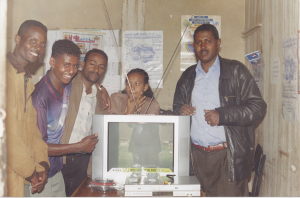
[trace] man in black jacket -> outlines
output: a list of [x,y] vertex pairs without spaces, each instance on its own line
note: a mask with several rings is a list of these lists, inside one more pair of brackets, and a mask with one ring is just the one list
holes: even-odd
[[184,72],[178,81],[174,95],[173,110],[175,114],[186,115],[190,115],[192,121],[191,125],[192,157],[194,172],[207,196],[248,196],[248,178],[251,173],[251,167],[253,164],[255,137],[255,123],[263,117],[266,111],[267,106],[262,98],[259,90],[252,76],[246,67],[241,63],[235,60],[230,60],[222,58],[218,55],[221,42],[217,30],[213,25],[207,24],[203,24],[196,29],[194,35],[194,43],[195,55],[199,59],[198,64],[190,67]]

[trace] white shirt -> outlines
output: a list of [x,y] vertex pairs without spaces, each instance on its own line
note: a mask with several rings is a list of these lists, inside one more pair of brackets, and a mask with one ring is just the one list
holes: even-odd
[[92,93],[91,93],[87,95],[85,86],[83,84],[83,91],[80,103],[78,112],[73,129],[71,135],[69,142],[69,144],[74,143],[76,143],[80,141],[85,137],[89,135],[91,135],[92,119],[92,115],[95,114],[95,110],[96,104],[97,98],[96,100],[97,89],[95,85],[92,86]]
[[216,145],[220,143],[226,142],[225,131],[224,126],[210,126],[205,120],[205,114],[204,109],[208,110],[212,110],[216,108],[220,107],[219,90],[220,64],[219,55],[209,69],[207,73],[202,69],[201,62],[199,59],[196,70],[195,84],[192,93],[192,106],[196,108],[196,113],[192,115],[191,134],[191,139],[194,144],[206,147],[209,146]]

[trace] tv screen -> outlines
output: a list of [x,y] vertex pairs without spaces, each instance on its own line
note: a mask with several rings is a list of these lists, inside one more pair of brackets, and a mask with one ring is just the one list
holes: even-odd
[[149,123],[127,122],[128,123],[120,122],[108,122],[108,152],[109,160],[108,158],[107,172],[114,168],[129,168],[142,167],[147,168],[153,172],[173,172],[174,170],[174,123]]

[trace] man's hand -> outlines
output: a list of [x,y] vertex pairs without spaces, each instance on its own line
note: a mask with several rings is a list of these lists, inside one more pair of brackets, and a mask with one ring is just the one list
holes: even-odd
[[204,108],[205,116],[205,122],[206,120],[208,124],[212,126],[215,126],[219,124],[219,113],[215,110],[205,110]]
[[38,172],[39,177],[39,181],[45,186],[48,180],[48,171],[43,171],[45,172]]
[[[106,89],[104,88],[106,87],[102,87],[101,90],[100,90],[103,104],[103,108],[99,110],[102,111],[104,110],[107,109],[107,113],[109,113],[111,108],[111,103],[109,95]],[[100,86],[98,83],[95,83],[96,87],[100,89]]]
[[95,145],[98,141],[98,134],[95,134],[88,136],[84,138],[79,142],[82,154],[83,153],[90,153],[94,150],[95,146]]
[[181,107],[179,113],[180,111],[180,115],[188,115],[193,116],[191,115],[195,114],[196,110],[196,107],[193,107],[187,104],[186,104]]
[[44,172],[35,173],[34,177],[30,180],[32,186],[31,190],[32,194],[35,194],[37,192],[39,193],[43,191],[45,186],[47,182],[48,176],[48,171],[44,171]]
[[36,185],[37,184],[39,183],[39,177],[38,173],[35,173],[34,177],[30,180],[32,186],[31,191],[32,194],[36,193],[37,192],[38,192]]

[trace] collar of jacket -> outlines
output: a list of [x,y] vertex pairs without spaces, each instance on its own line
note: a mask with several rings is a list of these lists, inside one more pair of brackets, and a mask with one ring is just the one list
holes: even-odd
[[[228,64],[228,60],[223,58],[219,55],[220,63],[220,80],[222,79],[226,79],[231,77],[232,76],[233,76],[232,70],[230,69],[230,65]],[[194,79],[195,79],[196,75],[196,71],[195,70],[197,66],[197,64],[194,65],[187,69],[188,70],[190,70],[186,72],[188,72],[187,78]]]
[[[79,87],[81,88],[77,90],[79,90],[81,94],[80,97],[82,96],[83,88],[83,86],[85,86],[82,81],[81,78],[81,74],[82,76],[81,72],[77,72],[76,76],[74,76],[72,80],[72,84],[76,84],[74,83],[78,84],[77,83],[82,85],[84,85]],[[102,107],[103,109],[102,100],[99,102],[99,99],[103,98],[101,97],[101,93],[99,89],[97,89],[97,93],[96,96],[97,100],[97,104],[99,104],[101,109]],[[99,114],[98,108],[97,107],[95,113],[98,114]],[[79,102],[81,101],[80,99]],[[78,107],[79,109],[79,104]],[[78,108],[77,111],[78,113]]]
[[17,72],[17,74],[21,73],[25,73],[25,76],[28,78],[32,78],[32,77],[27,67],[25,66],[24,68],[22,67],[17,59],[13,53],[9,52],[7,54],[7,58],[11,64]]
[[223,58],[220,56],[219,55],[220,63],[220,79],[226,79],[231,77],[232,76],[233,76],[232,70],[230,69],[230,65],[228,64],[228,60]]
[[81,73],[79,72],[77,72],[76,76],[73,77],[72,82],[73,83],[79,83],[83,84],[81,80]]

